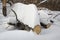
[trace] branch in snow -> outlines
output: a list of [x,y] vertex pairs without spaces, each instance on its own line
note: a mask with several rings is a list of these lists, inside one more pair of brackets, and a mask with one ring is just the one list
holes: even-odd
[[17,19],[17,15],[15,11],[12,9],[11,9],[14,13],[16,17],[17,22],[18,21],[16,24],[10,23],[7,24],[12,25],[17,29],[22,30],[28,30],[26,31],[34,30],[32,28],[25,24],[21,22]]
[[60,15],[60,14],[58,14],[53,17],[54,18],[55,18]]
[[40,2],[36,5],[38,6],[43,3],[47,1],[48,0],[44,0]]
[[16,19],[19,23],[19,20],[18,20],[16,12],[12,9],[11,9],[14,13],[16,17]]
[[12,7],[13,3],[12,1],[11,1],[7,1],[7,3],[9,3]]
[[46,2],[48,0],[43,0],[45,1],[41,1],[40,4]]

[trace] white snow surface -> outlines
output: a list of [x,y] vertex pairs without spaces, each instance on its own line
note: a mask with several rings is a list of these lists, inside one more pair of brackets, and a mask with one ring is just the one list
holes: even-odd
[[40,21],[41,22],[45,24],[51,23],[50,22],[49,17],[51,16],[48,15],[50,11],[46,10],[39,10],[38,12],[40,16],[39,15]]
[[28,5],[20,3],[17,3],[13,5],[12,8],[16,13],[19,20],[25,24],[29,25],[30,27],[34,28],[34,26],[39,25],[40,25],[40,22],[38,12],[37,8],[34,4],[30,4]]
[[[11,22],[13,22],[14,23],[15,22],[16,23],[16,20],[14,20],[15,19],[15,16],[12,11],[12,14],[10,14],[8,13],[8,16],[7,17],[5,17],[2,15],[2,12],[0,12],[0,40],[60,40],[60,19],[59,18],[60,18],[60,16],[57,17],[56,18],[57,21],[56,22],[54,22],[54,24],[51,25],[51,27],[48,28],[48,29],[44,29],[43,27],[40,34],[38,35],[31,31],[30,32],[27,32],[27,31],[22,31],[22,30],[11,30],[11,31],[9,31],[5,29],[6,27],[10,25],[7,25],[7,22],[9,22],[11,20]],[[51,11],[54,14],[55,13],[57,14],[57,13],[60,13],[60,11],[57,12],[57,11]],[[44,12],[44,14],[46,13],[46,11],[44,11],[42,13]],[[0,11],[3,11],[0,9]],[[45,17],[45,15],[43,15]],[[27,21],[30,22],[30,21]],[[14,19],[12,20],[12,19]],[[23,4],[24,5],[24,4]],[[33,9],[34,9],[34,8]],[[27,11],[27,10],[26,10]],[[49,11],[49,10],[48,10]],[[32,11],[33,12],[33,11]],[[29,12],[30,13],[30,12]],[[25,14],[26,15],[26,14]],[[41,14],[42,15],[42,14]],[[54,20],[55,21],[55,20]],[[14,22],[13,22],[14,21]]]
[[60,40],[60,27],[55,25],[53,25],[48,29],[42,29],[42,33],[41,31],[40,35],[37,35],[31,31],[30,32],[18,30],[10,31],[5,32],[1,33],[0,34],[0,40]]

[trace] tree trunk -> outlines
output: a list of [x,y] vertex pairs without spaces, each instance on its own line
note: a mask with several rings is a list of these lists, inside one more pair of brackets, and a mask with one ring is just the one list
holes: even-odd
[[3,9],[2,7],[3,15],[6,16],[7,16],[7,14],[6,10],[7,12],[6,5],[7,0],[2,0],[2,5]]

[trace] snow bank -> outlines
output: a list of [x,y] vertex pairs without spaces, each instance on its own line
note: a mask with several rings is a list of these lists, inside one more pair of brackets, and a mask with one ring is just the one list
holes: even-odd
[[32,40],[33,39],[34,40],[34,35],[32,31],[30,32],[20,30],[16,30],[14,31],[8,31],[0,34],[0,40]]
[[25,24],[26,24],[33,28],[34,26],[39,25],[40,25],[40,22],[38,14],[37,8],[34,4],[30,4],[28,5],[20,3],[17,3],[13,5],[12,8],[16,13],[19,20]]
[[56,25],[52,25],[49,29],[42,29],[42,31],[40,35],[37,35],[31,31],[30,32],[19,30],[9,31],[1,33],[0,34],[0,40],[46,40],[44,39],[49,40],[60,40],[60,27]]

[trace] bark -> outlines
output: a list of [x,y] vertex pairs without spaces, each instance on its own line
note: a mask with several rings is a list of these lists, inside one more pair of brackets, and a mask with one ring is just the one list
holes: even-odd
[[4,16],[7,16],[7,12],[6,5],[7,0],[2,0],[2,8],[3,6],[2,11]]

